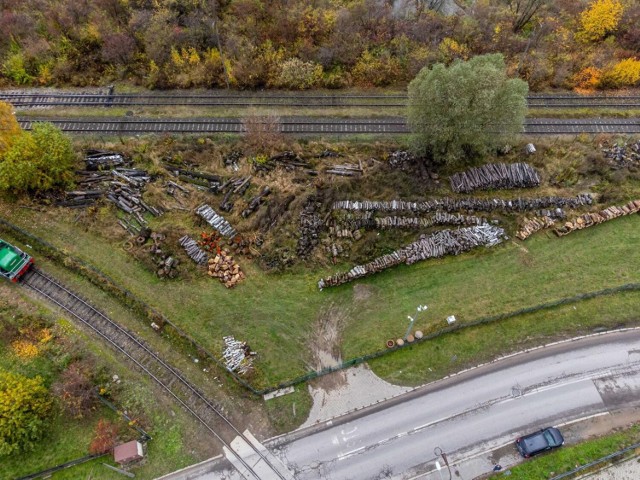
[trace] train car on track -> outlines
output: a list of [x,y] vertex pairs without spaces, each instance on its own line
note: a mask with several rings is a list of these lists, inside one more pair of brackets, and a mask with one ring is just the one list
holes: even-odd
[[18,248],[1,239],[0,240],[0,276],[1,276],[13,282],[17,282],[29,269],[33,264],[33,258],[29,255]]

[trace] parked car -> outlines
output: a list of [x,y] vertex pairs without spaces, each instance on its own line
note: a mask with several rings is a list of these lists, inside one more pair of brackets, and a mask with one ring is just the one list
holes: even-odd
[[523,457],[527,458],[546,451],[560,447],[564,444],[564,439],[560,431],[554,427],[549,427],[519,438],[515,442],[518,450]]

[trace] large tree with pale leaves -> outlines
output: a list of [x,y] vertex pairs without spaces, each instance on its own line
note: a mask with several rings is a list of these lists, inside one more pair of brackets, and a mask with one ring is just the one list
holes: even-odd
[[408,123],[412,133],[412,143],[416,153],[430,157],[435,161],[463,165],[477,155],[485,154],[516,140],[518,134],[522,132],[527,108],[526,98],[528,91],[527,83],[519,79],[512,79],[508,77],[504,60],[501,54],[480,55],[467,61],[458,60],[449,66],[441,64],[423,68],[408,86]]

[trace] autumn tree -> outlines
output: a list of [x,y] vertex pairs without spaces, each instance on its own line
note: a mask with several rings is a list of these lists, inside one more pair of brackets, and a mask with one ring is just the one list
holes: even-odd
[[100,419],[97,424],[94,435],[89,447],[89,453],[96,455],[107,453],[115,446],[118,434],[118,429],[116,425],[108,420]]
[[580,20],[582,30],[581,32],[584,37],[591,41],[597,41],[616,31],[624,10],[621,0],[594,0],[587,9],[581,13]]
[[14,113],[12,105],[5,102],[0,101],[0,155],[2,155],[9,149],[21,132],[21,130]]
[[33,449],[36,443],[43,435],[47,422],[47,418],[51,412],[52,404],[47,388],[43,385],[43,381],[41,377],[30,378],[4,371],[0,371],[0,456],[12,454],[20,451]]
[[35,123],[31,132],[24,132],[16,137],[9,149],[0,156],[0,189],[19,193],[49,190],[53,188],[67,186],[72,183],[75,158],[70,139],[60,129],[49,123]]
[[526,109],[527,83],[521,80],[507,78],[505,62],[501,54],[476,56],[468,61],[457,60],[448,67],[442,64],[437,64],[430,68],[424,67],[408,86],[408,121],[413,137],[413,145],[417,154],[430,156],[435,162],[464,163],[473,155],[485,153],[512,141],[516,135],[522,132]]

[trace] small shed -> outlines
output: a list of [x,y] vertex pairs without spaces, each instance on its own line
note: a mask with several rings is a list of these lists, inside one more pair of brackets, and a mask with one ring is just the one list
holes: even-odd
[[141,460],[144,456],[143,447],[141,443],[135,440],[119,445],[114,448],[114,458],[115,462],[122,465],[131,463],[137,461]]

